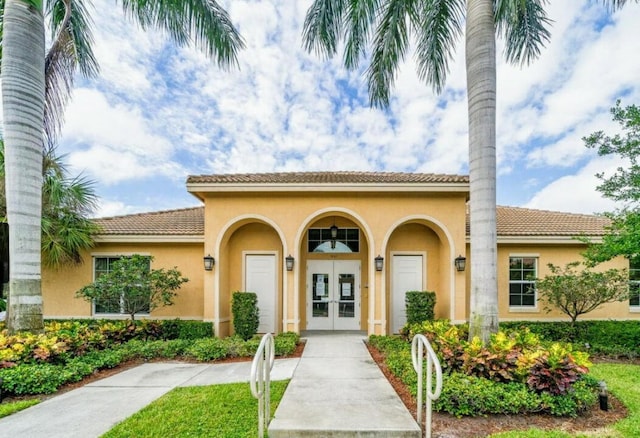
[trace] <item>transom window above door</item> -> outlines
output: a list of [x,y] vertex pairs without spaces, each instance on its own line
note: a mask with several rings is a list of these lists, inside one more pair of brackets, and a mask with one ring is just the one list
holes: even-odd
[[359,238],[360,236],[358,228],[338,228],[336,234],[335,239],[332,239],[331,228],[312,228],[308,230],[308,252],[325,253],[346,253],[359,252]]

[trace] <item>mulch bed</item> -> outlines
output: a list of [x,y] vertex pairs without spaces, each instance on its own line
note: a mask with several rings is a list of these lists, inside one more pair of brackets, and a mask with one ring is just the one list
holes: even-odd
[[[627,416],[627,409],[620,401],[609,395],[609,411],[603,411],[597,406],[575,419],[541,414],[533,414],[512,416],[508,415],[489,415],[482,417],[464,417],[458,418],[449,414],[434,412],[432,418],[432,433],[434,438],[468,438],[485,437],[494,433],[517,430],[527,430],[533,427],[548,430],[560,430],[568,432],[588,432],[598,437],[597,431]],[[415,418],[417,405],[416,401],[405,384],[401,380],[391,373],[385,364],[383,354],[367,343],[367,347],[371,355],[391,384],[407,408]]]

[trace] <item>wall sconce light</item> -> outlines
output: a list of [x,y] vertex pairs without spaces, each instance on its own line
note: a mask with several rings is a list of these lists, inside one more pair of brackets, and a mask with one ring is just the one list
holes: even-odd
[[382,256],[378,255],[374,260],[375,264],[375,270],[378,271],[382,271],[383,269],[384,259]]
[[215,263],[215,259],[209,254],[203,258],[204,264],[204,268],[206,271],[210,271],[212,270]]
[[288,271],[292,271],[294,266],[294,257],[290,255],[288,255],[285,259],[286,270]]
[[465,270],[466,266],[466,258],[460,255],[454,259],[454,264],[457,271],[461,272]]

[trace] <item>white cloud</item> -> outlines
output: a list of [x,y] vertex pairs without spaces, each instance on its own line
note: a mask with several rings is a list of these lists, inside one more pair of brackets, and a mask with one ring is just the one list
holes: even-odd
[[[102,67],[102,76],[78,89],[70,106],[61,147],[75,168],[84,170],[101,183],[124,188],[126,182],[165,178],[155,186],[159,192],[169,192],[162,184],[170,185],[173,193],[183,189],[186,174],[315,170],[371,170],[467,173],[467,114],[464,39],[458,42],[444,94],[438,96],[416,76],[414,55],[410,53],[398,74],[388,110],[369,109],[363,63],[357,71],[345,71],[340,54],[329,61],[303,51],[301,34],[305,13],[311,1],[231,0],[222,2],[246,41],[247,48],[238,54],[239,69],[222,70],[195,49],[175,49],[159,32],[143,32],[124,19],[119,9],[96,1],[96,52]],[[566,178],[548,186],[530,202],[543,204],[563,197],[569,180],[588,177],[591,155],[580,138],[598,129],[615,129],[607,110],[622,93],[630,104],[640,97],[637,79],[640,68],[640,39],[636,38],[640,6],[630,3],[602,29],[603,9],[599,3],[566,0],[546,5],[553,21],[552,39],[534,64],[520,68],[506,65],[500,53],[498,60],[497,158],[499,175],[520,174],[528,194],[538,187],[530,182],[549,181],[548,169]],[[150,205],[139,194],[122,189],[121,206]],[[593,203],[586,199],[581,203],[558,203],[564,210]]]
[[613,174],[621,163],[619,159],[608,157],[599,157],[593,159],[576,173],[564,176],[556,180],[539,191],[523,206],[530,208],[590,214],[616,210],[618,206],[613,201],[603,198],[595,188],[600,184],[600,180],[594,174],[602,172],[609,175]]

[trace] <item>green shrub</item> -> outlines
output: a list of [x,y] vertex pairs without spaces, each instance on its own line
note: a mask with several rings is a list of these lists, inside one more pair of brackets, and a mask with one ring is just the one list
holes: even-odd
[[55,392],[61,385],[65,383],[70,376],[70,372],[64,372],[63,367],[49,364],[22,364],[13,367],[0,370],[0,376],[2,379],[2,388],[3,392],[19,395],[42,394],[47,394]]
[[554,395],[547,392],[540,394],[542,409],[551,414],[557,416],[565,416],[576,417],[583,412],[596,403],[598,399],[598,384],[597,380],[587,375],[586,375],[572,385],[572,390],[566,394]]
[[291,332],[285,332],[277,335],[274,339],[274,347],[276,356],[286,356],[290,355],[294,353],[299,342],[299,335],[295,333]]
[[526,385],[519,383],[499,383],[483,378],[457,373],[453,373],[443,377],[443,389],[441,395],[434,403],[434,410],[443,411],[458,416],[476,416],[490,414],[517,414],[539,410],[540,400],[536,394],[529,391]]
[[206,339],[199,339],[194,341],[186,350],[185,354],[199,361],[211,361],[221,359],[227,356],[227,347],[224,340],[216,338],[210,338]]
[[213,324],[210,322],[187,320],[178,320],[178,332],[177,339],[181,339],[190,340],[204,338],[209,338],[214,336]]
[[500,322],[500,328],[516,330],[526,327],[533,333],[537,334],[545,340],[560,342],[572,342],[582,348],[587,348],[591,353],[633,358],[640,356],[640,321],[635,320],[615,321],[587,320],[583,321],[577,321],[574,328],[569,321],[553,322]]
[[393,351],[395,351],[409,348],[409,345],[407,341],[397,336],[393,336],[371,335],[369,338],[369,343],[375,348],[381,352],[385,355]]
[[434,310],[436,302],[436,296],[435,292],[427,291],[407,291],[405,297],[405,301],[407,320],[407,324],[420,323],[429,320],[433,320],[435,315]]
[[248,340],[256,334],[259,324],[259,311],[257,303],[257,294],[252,292],[234,292],[232,296],[232,306],[233,322],[235,333],[243,339]]

